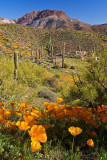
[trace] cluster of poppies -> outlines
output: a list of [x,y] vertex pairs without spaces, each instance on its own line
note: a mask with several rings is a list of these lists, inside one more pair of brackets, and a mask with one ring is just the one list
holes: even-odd
[[[11,103],[11,109],[6,109],[4,106],[6,105],[2,102],[0,102],[0,122],[3,129],[6,128],[11,129],[9,130],[16,129],[23,130],[27,131],[31,138],[31,149],[33,153],[41,148],[41,143],[45,143],[47,141],[47,137],[46,130],[53,126],[48,123],[50,119],[52,119],[54,124],[54,120],[60,120],[65,119],[70,122],[71,125],[72,123],[72,122],[76,120],[80,121],[81,119],[85,121],[86,124],[89,124],[93,126],[93,128],[97,129],[102,122],[105,126],[105,130],[107,130],[107,106],[103,105],[93,109],[76,106],[77,107],[70,107],[69,105],[61,104],[64,100],[61,98],[57,98],[57,103],[52,103],[45,102],[44,104],[45,108],[41,112],[38,108],[34,107],[30,107],[30,103],[19,103],[19,108],[15,106],[14,102]],[[74,137],[77,135],[81,134],[83,131],[81,128],[73,126],[69,126],[68,130],[73,136]],[[87,139],[87,145],[91,146],[92,148],[94,145],[93,139],[89,138],[91,139]],[[90,136],[95,136],[97,132],[93,131]],[[40,120],[45,120],[46,124],[42,124]],[[13,116],[18,118],[13,118]]]

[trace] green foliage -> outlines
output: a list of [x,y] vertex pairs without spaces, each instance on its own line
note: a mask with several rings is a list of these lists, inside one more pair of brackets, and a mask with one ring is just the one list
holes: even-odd
[[29,60],[25,60],[25,61],[24,63],[20,63],[19,68],[18,77],[18,81],[21,83],[26,84],[30,87],[34,87],[36,85],[34,84],[41,83],[43,80],[43,78],[45,74],[46,70],[46,69],[43,68],[43,67],[36,64],[31,63],[31,61]]
[[75,69],[75,67],[73,66],[71,66],[70,69]]
[[[7,38],[11,38],[12,39],[12,43],[14,42],[18,42],[19,44],[23,44],[24,49],[25,48],[28,47],[28,51],[29,49],[30,53],[32,49],[35,53],[37,46],[37,44],[38,42],[41,47],[42,45],[44,46],[44,50],[47,50],[50,55],[50,51],[51,53],[51,57],[53,53],[60,53],[62,46],[62,41],[65,41],[66,45],[66,52],[70,52],[74,51],[83,50],[87,51],[94,50],[95,46],[99,46],[101,49],[101,43],[105,43],[107,42],[106,37],[106,35],[102,34],[99,33],[99,34],[87,32],[70,30],[69,29],[59,30],[61,29],[55,30],[41,30],[25,26],[18,25],[14,24],[1,24],[0,27],[2,34],[5,37],[3,41],[7,43],[4,43],[7,45],[8,41],[10,44],[10,40]],[[54,52],[52,51],[53,45],[54,43]],[[12,50],[15,48],[11,47]],[[51,42],[50,39],[50,35],[51,37]],[[5,52],[6,54],[6,51]]]
[[45,87],[44,87],[38,90],[38,96],[41,97],[45,98],[51,101],[56,102],[56,93],[52,91]]
[[[75,106],[78,105],[86,106],[91,104],[91,106],[97,106],[103,104],[107,104],[107,69],[107,63],[106,65],[107,60],[107,56],[106,52],[104,52],[100,55],[100,60],[96,61],[94,56],[87,59],[87,63],[88,62],[85,69],[83,69],[82,74],[78,74],[77,72],[75,77],[73,74],[73,76],[75,87],[73,86],[72,85],[68,96],[66,97],[67,101],[68,102]],[[76,77],[78,77],[78,79],[76,82]]]
[[55,69],[60,69],[60,66],[57,64],[52,67]]
[[[57,96],[57,92],[60,92],[61,86],[60,88],[59,80],[60,82],[59,77],[56,77],[54,78],[55,73],[51,71],[48,71],[47,67],[33,63],[28,59],[23,59],[19,60],[18,70],[17,73],[18,75],[17,82],[14,78],[14,62],[13,58],[6,56],[2,56],[0,59],[0,101],[4,102],[7,106],[8,107],[10,107],[9,103],[15,101],[16,103],[23,102],[28,102],[32,104],[36,104],[36,106],[41,107],[43,106],[43,102],[47,100],[55,100]],[[41,88],[43,88],[44,86],[43,92],[47,92],[46,94],[48,95],[49,94],[48,98],[44,98],[44,96],[38,96],[38,93]],[[35,102],[37,101],[38,103]]]
[[72,53],[71,55],[65,56],[69,58],[81,59],[82,58],[78,55],[75,54],[77,53]]
[[69,67],[68,64],[64,63],[64,68],[68,68]]
[[101,148],[99,154],[97,156],[98,159],[101,160],[106,160],[107,158],[107,153],[105,149]]
[[[23,60],[23,58],[19,64],[18,73],[17,71],[18,77],[17,81],[15,81],[14,76],[14,62],[13,58],[5,57],[5,56],[0,58],[0,101],[5,102],[9,108],[9,102],[15,101],[17,103],[21,102],[25,102],[36,103],[35,99],[38,98],[38,90],[40,87],[40,86],[44,85],[44,81],[46,79],[47,69],[34,63],[33,63],[29,60]],[[37,105],[42,105],[42,102],[39,102]],[[47,86],[48,84],[47,82],[45,85]],[[40,101],[42,101],[42,99],[40,99]],[[39,101],[39,99],[37,100]]]
[[[23,158],[24,159],[29,160],[27,159],[32,159],[32,160],[34,159],[34,155],[31,151],[29,144],[30,143],[30,139],[28,139],[28,137],[26,138],[26,135],[23,134],[17,131],[17,136],[13,130],[13,133],[12,133],[5,129],[6,130],[2,132],[2,131],[1,129],[0,136],[0,159],[7,160],[11,160],[11,159],[15,160]],[[24,140],[26,139],[26,141]]]

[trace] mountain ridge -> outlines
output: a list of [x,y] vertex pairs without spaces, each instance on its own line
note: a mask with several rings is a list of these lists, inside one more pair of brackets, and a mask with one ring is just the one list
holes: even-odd
[[30,13],[25,14],[25,15],[20,18],[16,20],[15,20],[17,24],[26,25],[37,28],[44,29],[57,29],[61,28],[63,29],[67,28],[71,29],[82,30],[91,31],[90,24],[88,24],[76,19],[68,17],[65,12],[56,10],[45,9],[45,10],[40,11],[36,11],[36,10]]
[[4,18],[0,18],[0,24],[7,23],[13,23],[22,25],[26,25],[32,27],[40,29],[49,29],[47,30],[53,29],[53,30],[61,28],[62,29],[70,29],[86,31],[88,31],[103,32],[107,31],[107,23],[98,25],[91,25],[81,21],[80,20],[68,17],[65,12],[57,10],[55,10],[45,9],[40,11],[34,10],[33,12],[27,13],[23,16],[17,19],[9,20],[11,19]]

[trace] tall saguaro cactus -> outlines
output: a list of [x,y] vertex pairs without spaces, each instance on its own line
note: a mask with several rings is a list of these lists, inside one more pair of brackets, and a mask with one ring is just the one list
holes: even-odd
[[53,47],[54,45],[52,41],[51,37],[50,35],[50,39],[48,45],[48,53],[50,57],[53,57]]
[[37,64],[38,60],[39,50],[39,46],[38,41],[37,39],[37,43],[36,52],[35,61]]
[[62,52],[61,50],[62,54],[62,68],[64,68],[64,63],[65,51],[65,42],[63,42],[62,45]]
[[18,52],[16,50],[14,53],[14,77],[17,81],[17,75],[18,63]]
[[39,59],[41,59],[41,51],[39,47],[39,53],[38,51],[39,55]]
[[53,64],[53,44],[52,42],[51,51],[52,62]]
[[50,35],[49,45],[48,43],[48,48],[49,56],[51,56],[52,43],[51,37]]
[[43,57],[43,49],[44,47],[42,43],[41,50],[41,57]]

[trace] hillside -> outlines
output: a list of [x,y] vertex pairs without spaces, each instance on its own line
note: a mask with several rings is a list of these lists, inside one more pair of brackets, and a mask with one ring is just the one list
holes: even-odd
[[28,13],[22,17],[14,21],[18,24],[26,25],[37,28],[44,29],[54,29],[63,28],[63,29],[67,28],[71,29],[82,30],[91,31],[91,27],[90,26],[92,25],[87,24],[76,19],[70,18],[64,13],[66,12],[54,10],[45,9],[47,10],[37,11],[33,11],[35,12]]
[[1,24],[0,27],[0,34],[1,32],[0,39],[0,52],[8,54],[9,52],[11,55],[12,51],[16,50],[21,53],[24,54],[31,55],[32,50],[33,51],[35,52],[37,47],[37,42],[40,48],[42,45],[43,47],[44,52],[47,52],[47,47],[51,37],[52,42],[54,45],[54,54],[57,54],[61,52],[62,42],[65,41],[66,43],[65,51],[68,52],[74,52],[81,49],[82,50],[84,50],[88,52],[94,50],[95,46],[100,45],[100,49],[101,48],[101,44],[104,44],[104,46],[107,42],[107,37],[105,33],[101,34],[91,33],[92,32],[76,31],[68,29],[62,30],[61,29],[55,30],[50,30],[36,29],[31,27],[15,24]]
[[103,32],[107,31],[107,26],[106,24],[96,25],[91,25],[83,22],[77,19],[71,18],[67,16],[65,12],[56,10],[45,9],[47,10],[38,11],[36,10],[30,13],[28,13],[21,17],[17,19],[9,20],[11,19],[1,18],[0,19],[0,24],[11,23],[13,24],[14,23],[22,25],[25,25],[39,29],[55,30],[58,29],[71,29],[80,31],[97,32]]
[[107,23],[99,25],[94,25],[92,26],[92,30],[95,32],[106,32],[107,34]]
[[5,23],[10,24],[15,24],[14,20],[12,20],[5,18],[1,18],[0,16],[0,24],[7,24]]

